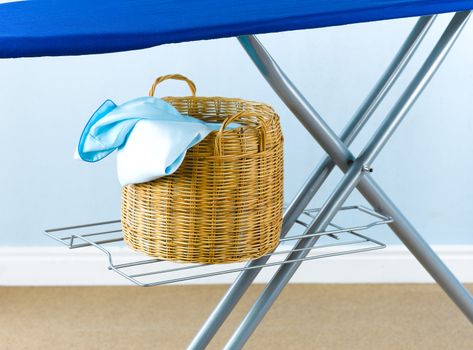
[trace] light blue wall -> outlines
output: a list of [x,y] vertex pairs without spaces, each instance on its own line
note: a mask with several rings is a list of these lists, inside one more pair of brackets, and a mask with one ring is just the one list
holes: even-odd
[[[286,196],[289,201],[323,153],[291,115],[258,74],[234,38],[164,46],[140,51],[96,56],[8,60],[0,61],[0,114],[1,118],[0,157],[2,165],[0,175],[0,245],[53,245],[40,234],[44,228],[88,222],[119,217],[120,188],[116,179],[114,157],[93,165],[73,161],[72,156],[80,131],[92,112],[108,97],[119,103],[146,93],[155,76],[176,72],[187,75],[196,81],[199,95],[222,95],[264,101],[272,104],[281,115],[286,137]],[[473,155],[473,23],[470,22],[438,73],[375,164],[374,176],[430,242],[437,244],[473,244]],[[413,18],[393,21],[259,36],[299,88],[338,132],[360,103],[388,63],[414,23]],[[450,16],[442,15],[420,50],[422,58],[433,44]],[[400,93],[400,86],[406,83],[405,77],[394,91],[394,97],[387,100],[370,126],[371,131]],[[187,93],[179,83],[170,83],[157,89],[159,95],[176,95]],[[338,171],[315,201],[320,204],[341,175]],[[379,233],[379,237],[391,243],[397,242],[390,232]],[[407,71],[410,77],[421,61],[417,57]],[[355,194],[349,201],[354,204],[362,199]],[[354,146],[356,153],[364,144],[358,141]],[[369,130],[361,135],[365,141],[369,135]]]

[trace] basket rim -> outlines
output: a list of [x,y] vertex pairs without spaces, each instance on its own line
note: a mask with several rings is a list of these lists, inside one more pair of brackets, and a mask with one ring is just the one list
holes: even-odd
[[235,102],[241,102],[245,103],[250,104],[260,105],[268,107],[272,110],[274,110],[272,106],[266,103],[262,102],[244,99],[235,97],[235,98],[231,97],[217,96],[194,96],[191,95],[187,96],[171,96],[155,97],[165,100],[165,99],[184,100],[225,100],[230,102],[234,101]]

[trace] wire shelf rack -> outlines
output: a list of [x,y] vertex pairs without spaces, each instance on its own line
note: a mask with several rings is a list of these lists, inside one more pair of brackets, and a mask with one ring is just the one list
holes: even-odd
[[[131,252],[132,259],[127,253],[127,261],[122,261],[123,257],[114,255],[115,250],[110,248],[118,245],[124,247],[123,239],[119,220],[94,223],[45,230],[46,235],[71,249],[76,249],[90,247],[97,249],[104,254],[108,262],[108,268],[126,279],[139,286],[147,287],[187,281],[220,275],[240,272],[245,270],[272,267],[295,262],[305,261],[363,252],[386,248],[385,244],[365,235],[359,232],[390,223],[393,219],[364,206],[357,205],[343,207],[339,212],[355,212],[361,216],[362,224],[348,227],[342,226],[334,222],[330,223],[330,230],[307,235],[303,231],[310,225],[320,208],[306,209],[296,222],[295,228],[285,237],[281,238],[279,246],[270,254],[266,263],[247,266],[243,263],[217,264],[193,264],[173,263],[150,257],[138,252]],[[296,249],[295,246],[300,239],[320,236],[316,245],[312,248]],[[288,259],[289,254],[298,250],[310,250],[309,254],[304,259]]]

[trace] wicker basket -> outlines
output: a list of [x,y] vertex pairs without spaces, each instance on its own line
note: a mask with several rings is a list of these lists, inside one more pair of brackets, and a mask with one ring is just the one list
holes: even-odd
[[[157,78],[150,91],[152,97],[157,85],[164,80],[173,79],[186,81],[192,92],[191,97],[169,97],[163,98],[182,113],[207,121],[223,123],[220,130],[212,132],[202,141],[188,151],[183,163],[174,174],[147,183],[124,186],[122,192],[122,226],[125,242],[134,249],[158,258],[180,262],[217,263],[237,262],[257,258],[271,251],[277,246],[282,222],[283,196],[283,140],[278,116],[270,106],[261,103],[218,97],[195,97],[195,84],[181,75],[170,75]],[[241,127],[225,130],[230,122],[237,122]]]

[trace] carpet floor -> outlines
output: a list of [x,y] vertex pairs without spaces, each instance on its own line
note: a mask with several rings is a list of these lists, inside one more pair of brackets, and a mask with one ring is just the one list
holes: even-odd
[[[107,350],[135,349],[172,350],[185,348],[225,291],[227,286],[166,286],[151,288],[123,287],[30,287],[0,287],[0,350],[68,349]],[[473,350],[473,326],[436,285],[289,285],[248,342],[245,349],[403,349],[442,349]],[[208,349],[221,349],[261,289],[260,284],[252,287],[210,345]]]

